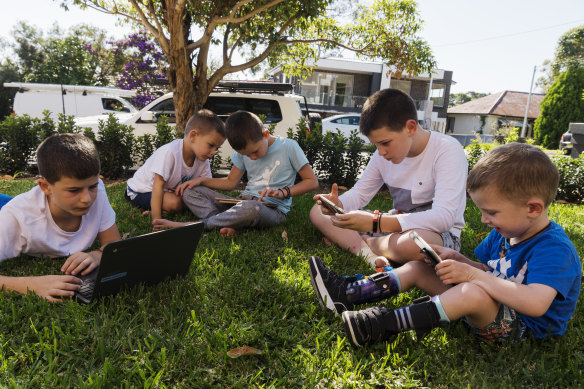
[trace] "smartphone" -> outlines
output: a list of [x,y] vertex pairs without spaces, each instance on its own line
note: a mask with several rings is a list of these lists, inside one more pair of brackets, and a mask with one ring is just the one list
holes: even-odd
[[345,212],[342,208],[336,205],[328,199],[321,195],[319,195],[319,199],[324,207],[328,209],[331,212],[335,214],[344,214]]
[[419,234],[415,231],[410,231],[409,236],[418,246],[421,250],[435,265],[441,262],[443,260],[439,256]]

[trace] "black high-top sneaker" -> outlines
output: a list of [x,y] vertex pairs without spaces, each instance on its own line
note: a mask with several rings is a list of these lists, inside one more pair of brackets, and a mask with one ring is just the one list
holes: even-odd
[[347,335],[352,345],[359,347],[367,343],[379,342],[388,340],[398,333],[410,330],[414,330],[418,339],[423,338],[431,329],[440,325],[440,316],[434,303],[428,296],[415,300],[412,305],[392,310],[382,307],[375,307],[359,311],[346,311],[342,313],[342,318]]
[[374,307],[358,311],[346,311],[342,313],[342,318],[345,331],[351,344],[356,347],[360,347],[367,343],[379,342],[388,340],[398,333],[395,317],[393,311],[383,307]]
[[321,307],[334,313],[339,314],[345,311],[353,309],[353,304],[348,301],[346,293],[347,285],[356,280],[356,277],[344,277],[337,274],[325,266],[319,257],[312,256],[309,260],[310,276],[312,285]]

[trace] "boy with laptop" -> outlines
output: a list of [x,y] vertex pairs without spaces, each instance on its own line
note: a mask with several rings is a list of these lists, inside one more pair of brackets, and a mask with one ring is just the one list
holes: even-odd
[[97,150],[91,140],[78,134],[59,134],[46,138],[37,149],[37,164],[41,177],[33,189],[17,196],[0,209],[0,261],[24,254],[35,256],[68,257],[60,270],[66,275],[56,275],[21,277],[0,276],[0,286],[4,289],[25,293],[32,291],[51,302],[60,301],[62,296],[73,296],[80,286],[81,281],[77,276],[89,274],[100,262],[102,253],[101,249],[85,252],[98,237],[102,249],[107,243],[121,239],[115,221],[115,213],[109,203],[103,182],[99,179],[100,162]]
[[[548,208],[555,197],[559,181],[558,170],[544,152],[528,144],[511,143],[494,148],[470,171],[467,183],[467,192],[482,213],[482,222],[494,228],[475,250],[479,262],[471,261],[455,250],[433,246],[441,260],[435,267],[424,261],[411,261],[394,270],[376,274],[364,280],[341,277],[326,267],[318,257],[311,257],[309,263],[311,280],[321,306],[341,314],[348,340],[355,346],[387,340],[404,331],[413,330],[421,336],[435,327],[462,318],[476,334],[490,341],[498,341],[532,336],[539,339],[563,335],[567,328],[567,323],[575,311],[581,287],[582,268],[578,253],[561,226],[548,219]],[[394,309],[375,307],[353,312],[353,306],[387,299],[414,287],[424,290],[428,295],[405,307]]]
[[[183,200],[186,205],[204,224],[205,229],[220,228],[220,233],[225,236],[231,236],[241,229],[252,227],[273,227],[283,222],[291,206],[292,198],[318,188],[318,181],[303,151],[293,139],[276,137],[270,134],[256,115],[245,111],[237,111],[229,116],[226,122],[226,135],[231,146],[235,151],[232,157],[233,166],[228,176],[223,178],[215,178],[197,177],[178,186],[177,193],[183,195]],[[242,194],[237,198],[241,201],[234,205],[220,201],[229,197],[214,190],[233,190],[240,181],[246,171],[248,182]],[[154,225],[163,228],[174,227],[183,224],[166,220],[155,220]],[[276,207],[271,207],[261,202],[262,198]],[[302,179],[295,184],[297,173]]]

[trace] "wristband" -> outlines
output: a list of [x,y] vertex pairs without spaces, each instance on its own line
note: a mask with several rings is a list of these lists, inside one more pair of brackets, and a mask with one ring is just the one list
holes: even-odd
[[381,233],[382,233],[381,223],[381,219],[383,215],[383,213],[380,213],[378,219],[378,232]]
[[285,198],[286,196],[286,195],[283,189],[281,188],[279,188],[278,191],[281,191],[282,195],[282,198]]
[[286,185],[283,189],[285,190],[287,194],[285,196],[286,199],[290,198],[291,196],[290,188],[287,186]]
[[375,210],[373,214],[373,218],[372,231],[373,233],[377,233],[378,232],[379,220],[379,210]]

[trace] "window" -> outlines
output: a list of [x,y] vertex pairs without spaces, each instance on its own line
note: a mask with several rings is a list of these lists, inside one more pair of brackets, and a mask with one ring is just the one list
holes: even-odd
[[162,101],[149,110],[153,112],[155,117],[166,116],[168,117],[168,123],[176,123],[176,119],[175,112],[174,103],[172,98]]
[[443,107],[444,105],[444,97],[445,85],[441,84],[437,84],[436,83],[432,84],[432,89],[430,95],[431,100],[433,101],[433,105],[437,107]]
[[397,89],[409,95],[411,95],[411,81],[405,80],[391,79],[390,82],[390,88]]
[[263,118],[265,123],[277,123],[282,121],[282,114],[279,103],[275,100],[250,98],[232,97],[209,96],[204,106],[206,108],[212,111],[223,119],[226,119],[230,114],[239,110],[243,110],[251,112]]

